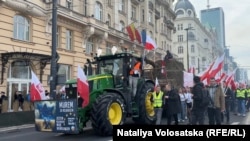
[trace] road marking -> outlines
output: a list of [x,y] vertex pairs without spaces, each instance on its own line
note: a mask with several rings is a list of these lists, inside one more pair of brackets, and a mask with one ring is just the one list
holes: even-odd
[[241,123],[239,122],[232,122],[231,125],[239,125]]
[[[82,130],[85,131],[92,130],[92,127],[86,127]],[[64,133],[59,133],[55,135],[53,135],[57,137],[58,136],[64,135]]]
[[22,129],[35,127],[35,125],[33,124],[27,124],[27,125],[13,126],[12,127],[0,128],[0,132],[4,132],[14,130]]

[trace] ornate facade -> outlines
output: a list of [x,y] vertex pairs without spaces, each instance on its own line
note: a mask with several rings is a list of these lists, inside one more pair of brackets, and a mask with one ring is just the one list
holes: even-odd
[[[103,55],[111,53],[111,47],[116,46],[120,52],[126,50],[140,55],[143,51],[143,45],[129,39],[125,27],[134,22],[136,28],[140,31],[145,28],[147,32],[154,39],[157,45],[155,52],[147,52],[147,56],[152,59],[161,59],[162,54],[164,56],[167,49],[172,50],[172,35],[174,27],[173,22],[175,18],[175,14],[173,8],[172,0],[80,0],[58,0],[57,13],[57,51],[60,57],[58,61],[59,65],[58,70],[58,75],[65,80],[75,78],[78,64],[83,66],[87,59],[92,60],[96,54],[98,49],[103,51],[100,53]],[[0,33],[1,81],[0,90],[6,92],[9,99],[9,111],[11,111],[15,91],[21,91],[25,96],[29,91],[31,76],[31,70],[36,74],[42,83],[45,89],[49,90],[50,60],[51,56],[52,8],[52,0],[0,0]]]

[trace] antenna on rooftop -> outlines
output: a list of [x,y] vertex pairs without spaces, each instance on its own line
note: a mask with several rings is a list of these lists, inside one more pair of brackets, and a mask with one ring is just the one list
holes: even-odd
[[207,0],[207,9],[211,8],[210,7],[209,2],[209,0]]

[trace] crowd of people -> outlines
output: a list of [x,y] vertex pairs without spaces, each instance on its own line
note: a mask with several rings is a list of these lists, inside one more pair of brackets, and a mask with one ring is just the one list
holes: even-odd
[[[210,84],[205,86],[200,80],[200,77],[194,75],[193,81],[195,86],[191,87],[187,87],[175,88],[169,82],[161,90],[161,86],[157,85],[152,95],[152,100],[155,111],[157,125],[162,124],[166,124],[171,125],[173,121],[175,125],[182,123],[186,123],[190,125],[202,125],[207,124],[212,125],[220,125],[224,122],[226,124],[230,124],[230,118],[233,113],[238,116],[246,117],[246,113],[250,107],[250,91],[249,87],[244,89],[241,85],[237,90],[233,90],[229,87],[227,87],[226,82],[218,83],[214,78],[210,78]],[[162,117],[166,117],[167,121],[166,123],[162,123]],[[206,98],[208,102],[205,106],[203,102],[205,98]],[[205,121],[205,119],[209,119],[207,123]],[[205,94],[207,97],[204,97]]]

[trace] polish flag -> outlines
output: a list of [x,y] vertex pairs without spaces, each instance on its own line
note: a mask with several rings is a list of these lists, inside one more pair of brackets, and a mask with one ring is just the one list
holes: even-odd
[[230,86],[228,85],[230,84],[233,79],[234,81],[234,76],[236,72],[237,68],[235,68],[230,74],[229,72],[227,79],[225,80],[226,82],[226,86]]
[[222,82],[226,79],[227,75],[223,72],[222,74],[218,76],[218,79],[216,79],[217,83],[221,83]]
[[209,73],[210,78],[213,77],[215,77],[218,72],[222,69],[224,61],[224,58],[225,54],[221,55],[223,56],[217,58],[215,61],[215,62],[212,67]]
[[148,50],[153,50],[157,48],[155,41],[148,35],[146,35],[146,40],[145,49]]
[[208,81],[209,76],[209,72],[214,64],[214,62],[212,62],[206,69],[206,70],[198,74],[199,78],[200,76],[201,81]]
[[87,78],[83,70],[80,66],[78,66],[77,77],[77,91],[82,99],[83,99],[82,107],[84,107],[88,105],[89,103],[89,86]]
[[46,98],[45,94],[45,90],[42,85],[41,83],[33,71],[31,71],[32,75],[31,85],[30,89],[31,99],[31,101],[35,102],[33,101],[45,100]]

